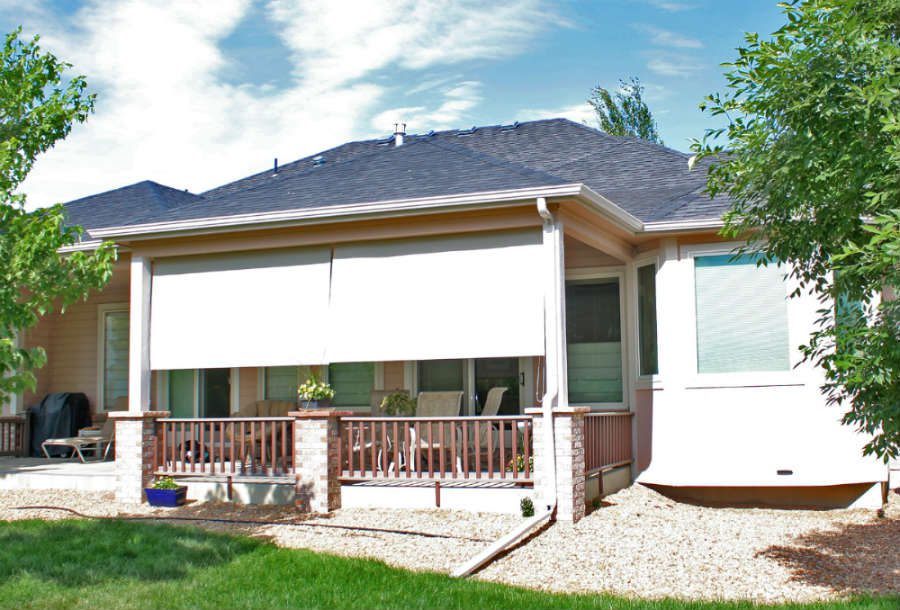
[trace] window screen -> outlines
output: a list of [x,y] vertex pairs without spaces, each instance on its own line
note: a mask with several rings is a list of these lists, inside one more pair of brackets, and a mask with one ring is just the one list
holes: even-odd
[[427,360],[418,362],[418,391],[459,391],[464,390],[464,361],[457,359],[452,360]]
[[695,273],[697,324],[697,369],[699,373],[719,373],[788,370],[790,366],[787,313],[787,294],[782,271],[775,266],[758,267],[752,256],[715,255],[695,257]]

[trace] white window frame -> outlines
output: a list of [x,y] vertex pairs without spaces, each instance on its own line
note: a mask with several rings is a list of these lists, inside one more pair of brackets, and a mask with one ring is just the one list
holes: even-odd
[[[628,272],[630,265],[603,267],[566,269],[565,280],[597,280],[614,278],[618,280],[619,286],[621,359],[622,373],[622,402],[600,402],[578,403],[578,406],[587,406],[596,411],[628,411],[630,407],[630,395],[632,391],[632,375],[630,363],[631,359],[630,339],[634,331],[636,316],[629,314],[629,301],[635,302],[630,296],[633,282],[627,281],[629,275],[635,275],[636,271]],[[567,329],[562,330],[567,333]],[[636,295],[636,286],[634,289]]]
[[98,304],[97,309],[97,400],[96,409],[97,413],[109,411],[105,402],[105,355],[106,339],[105,316],[110,313],[128,313],[130,310],[128,302]]
[[[658,249],[640,254],[631,264],[631,274],[632,279],[629,293],[631,298],[633,312],[629,312],[633,319],[629,324],[630,328],[630,341],[633,346],[631,362],[632,372],[632,377],[635,381],[635,389],[651,389],[659,385],[660,381],[659,374],[641,374],[640,363],[640,333],[638,269],[650,265],[655,265],[657,275],[661,265]],[[657,321],[657,349],[659,344],[658,319]]]
[[796,347],[809,339],[809,330],[794,322],[803,319],[802,304],[788,295],[796,288],[794,281],[789,278],[785,283],[785,296],[787,309],[789,368],[784,371],[756,371],[721,373],[700,373],[698,368],[696,287],[696,272],[695,261],[697,257],[725,255],[734,255],[736,249],[744,245],[744,242],[725,242],[713,244],[693,244],[680,246],[681,258],[689,260],[689,279],[686,283],[688,291],[685,296],[689,299],[687,324],[690,338],[688,345],[684,346],[685,356],[691,363],[691,377],[686,385],[687,389],[750,387],[796,386],[808,385],[809,378],[798,365],[802,360],[802,355]]

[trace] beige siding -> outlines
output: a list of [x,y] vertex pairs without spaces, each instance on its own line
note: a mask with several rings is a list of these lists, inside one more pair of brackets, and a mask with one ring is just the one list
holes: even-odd
[[53,392],[83,392],[88,396],[93,413],[98,410],[98,357],[97,348],[99,327],[98,306],[102,304],[127,304],[129,297],[129,279],[127,261],[120,261],[116,265],[112,279],[104,289],[89,296],[87,300],[73,304],[64,313],[47,316],[26,338],[26,344],[30,347],[41,345],[46,349],[48,358],[47,364],[38,374],[38,385],[35,392],[25,393],[25,405],[33,404],[45,394]]
[[258,381],[259,369],[255,368],[241,368],[239,374],[239,406],[243,407],[255,401],[259,398],[258,391]]
[[390,390],[395,389],[400,389],[404,388],[404,371],[405,363],[402,361],[394,361],[392,362],[386,362],[383,364],[384,376],[384,383],[383,387]]

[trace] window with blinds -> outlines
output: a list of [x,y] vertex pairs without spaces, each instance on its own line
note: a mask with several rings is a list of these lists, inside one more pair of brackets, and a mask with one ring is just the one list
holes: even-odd
[[736,258],[728,254],[695,257],[695,278],[697,365],[698,373],[719,373],[785,371],[790,369],[787,305],[787,293],[782,270],[773,265],[758,268],[755,258],[745,255]]
[[336,393],[331,402],[334,407],[359,407],[369,405],[371,392],[374,386],[374,363],[338,363],[329,365],[329,382]]
[[298,366],[286,366],[284,367],[269,367],[265,368],[265,399],[276,400],[295,401],[297,398],[297,389],[300,383]]
[[573,404],[620,403],[623,399],[620,297],[618,278],[566,281],[567,366],[569,402]]
[[103,409],[110,410],[116,403],[116,399],[128,397],[129,329],[129,311],[107,311],[102,313],[103,343],[103,389],[102,393]]

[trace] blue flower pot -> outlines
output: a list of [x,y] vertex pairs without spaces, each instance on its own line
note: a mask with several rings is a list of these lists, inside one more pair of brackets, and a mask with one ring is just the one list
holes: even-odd
[[151,506],[162,507],[174,507],[179,506],[185,503],[187,488],[186,486],[180,486],[176,489],[160,489],[146,488],[145,491],[148,502]]

